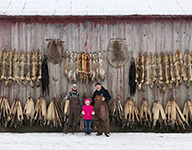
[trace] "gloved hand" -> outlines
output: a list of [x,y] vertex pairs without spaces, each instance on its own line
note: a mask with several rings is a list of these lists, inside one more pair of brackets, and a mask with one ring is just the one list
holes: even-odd
[[101,97],[103,98],[100,100],[105,101],[105,97]]
[[85,115],[85,113],[86,112],[82,111],[82,115]]
[[93,110],[92,115],[95,115],[95,112]]

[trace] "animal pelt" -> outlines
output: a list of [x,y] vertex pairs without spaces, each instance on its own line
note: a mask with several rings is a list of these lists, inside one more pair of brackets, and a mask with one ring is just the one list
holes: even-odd
[[104,80],[105,79],[105,75],[104,66],[103,56],[101,52],[99,52],[98,55],[99,69],[99,76],[101,80]]
[[88,54],[90,55],[90,68],[89,75],[89,79],[91,79],[93,75],[93,54],[92,53]]
[[60,40],[50,40],[48,44],[47,51],[47,56],[50,62],[54,64],[56,64],[60,63],[60,62],[62,58],[63,52],[63,48],[62,44]]
[[24,122],[23,120],[24,124],[30,124],[28,125],[32,126],[34,119],[35,104],[32,97],[29,97],[27,100],[27,101],[24,108],[23,114]]
[[88,53],[86,53],[85,56],[85,67],[82,68],[86,69],[84,71],[84,83],[85,81],[87,85],[88,84],[89,78],[90,64],[90,57]]
[[114,67],[119,67],[123,66],[126,62],[128,57],[128,51],[126,45],[122,42],[124,41],[114,40],[116,41],[112,41],[109,46],[107,52],[108,60],[110,64]]
[[182,79],[184,75],[183,61],[181,52],[178,50],[177,49],[176,56],[176,60],[177,64],[176,62],[177,66],[177,71],[178,69],[177,73],[178,71],[177,75],[177,79],[180,85],[182,83]]
[[24,73],[24,68],[26,60],[25,61],[25,56],[22,50],[21,49],[18,56],[19,60],[19,71],[20,73],[19,78],[20,82],[19,83],[25,82],[24,81],[25,78]]
[[168,101],[165,108],[165,112],[167,119],[167,123],[169,127],[174,130],[175,128],[176,126],[178,131],[180,126],[184,130],[189,127],[189,125],[181,111],[174,99],[172,99]]
[[16,128],[22,125],[23,121],[23,112],[21,102],[17,99],[15,99],[12,104],[11,107],[9,116],[7,117],[7,121],[5,125],[5,127],[12,128]]
[[84,81],[85,81],[85,77],[86,65],[86,54],[84,53],[82,53],[82,72],[83,78],[81,82]]
[[98,78],[98,66],[97,53],[95,53],[97,52],[93,53],[93,72],[91,80],[93,83],[96,79],[97,82]]
[[73,52],[72,52],[70,57],[70,61],[69,66],[70,64],[69,68],[68,77],[67,77],[70,82],[72,82],[72,81],[76,82],[77,78],[76,80],[75,66],[75,60],[76,62],[75,58],[76,60],[76,54]]
[[122,122],[122,121],[124,117],[124,111],[122,105],[121,106],[120,96],[117,96],[116,100],[114,100],[110,107],[109,111],[110,119],[113,123],[116,122],[114,123],[119,123],[121,126]]
[[83,77],[82,68],[82,59],[83,53],[80,53],[79,56],[79,78],[81,82],[83,81]]
[[5,84],[6,86],[11,84],[12,82],[12,52],[10,49],[7,53],[6,60],[6,79]]
[[139,111],[136,105],[136,103],[131,99],[129,98],[128,97],[124,107],[124,122],[123,127],[124,129],[129,128],[131,128],[138,123],[139,123],[140,120]]
[[36,54],[37,60],[37,66],[36,79],[36,85],[37,87],[40,86],[40,81],[42,78],[42,56],[40,52],[40,50],[38,50]]
[[30,70],[30,55],[28,51],[27,52],[26,50],[25,55],[26,60],[24,68],[24,73],[25,79],[23,83],[26,87],[27,83],[31,81],[30,72],[31,68]]
[[1,70],[1,78],[0,76],[1,80],[6,80],[6,57],[7,57],[5,49],[3,49],[2,52],[2,60],[1,65],[2,63]]
[[136,81],[138,89],[139,90],[143,89],[142,88],[142,84],[144,83],[144,57],[143,57],[141,52],[140,52],[137,58],[136,71]]
[[35,52],[33,51],[35,50],[31,51],[30,55],[31,59],[30,57],[31,61],[31,82],[30,83],[31,87],[34,87],[34,83],[35,83],[37,76],[36,78],[37,70],[37,57]]
[[47,57],[45,56],[42,63],[42,81],[41,79],[42,85],[42,95],[45,96],[47,92],[48,96],[49,94],[49,71],[47,63]]
[[135,83],[136,70],[135,61],[133,57],[131,59],[131,64],[129,70],[129,80],[130,92],[130,96],[134,96],[136,91],[136,81]]
[[75,69],[75,73],[78,80],[79,74],[79,52],[77,52],[76,55]]
[[68,49],[66,52],[65,50],[64,63],[64,74],[67,78],[69,70],[68,69],[70,68],[68,68],[70,57],[69,59],[70,55]]
[[57,103],[55,99],[53,99],[50,103],[47,110],[47,126],[51,126],[51,128],[54,127],[58,128],[59,126],[61,129],[62,125],[62,116],[61,116],[62,114],[59,109],[61,108],[58,108]]
[[44,97],[39,97],[39,98],[36,103],[35,107],[34,118],[34,122],[36,125],[45,126],[46,124],[47,115],[46,108],[46,102]]
[[14,48],[13,55],[13,78],[12,78],[14,82],[20,83],[18,82],[20,82],[19,79],[19,61],[18,54],[17,54],[15,49]]
[[167,51],[164,57],[165,69],[165,84],[168,85],[169,85],[169,70],[170,72],[169,65],[169,54]]
[[161,59],[159,55],[158,54],[158,53],[155,54],[156,64],[156,68],[157,78],[156,76],[157,80],[156,81],[157,87],[160,87],[161,86],[163,82],[162,81],[163,79],[162,74],[162,70]]
[[175,57],[173,53],[174,52],[170,52],[169,57],[169,66],[170,70],[169,75],[169,88],[172,89],[173,85],[175,82],[175,74],[174,70],[175,72],[174,67],[175,61]]
[[167,61],[166,63],[167,59],[165,58],[167,58],[165,54],[162,52],[161,52],[160,56],[160,60],[162,71],[162,80],[161,89],[163,93],[165,93],[166,87],[166,77],[168,79],[166,75],[167,73],[165,72],[167,71],[166,68]]
[[64,107],[64,123],[67,124],[68,124],[69,120],[69,102],[68,98],[65,102]]
[[166,117],[164,109],[159,100],[155,100],[157,101],[154,101],[152,109],[152,116],[153,122],[152,129],[156,129],[154,128],[158,125],[156,124],[159,124],[161,130],[162,128],[167,126]]
[[143,98],[141,103],[140,112],[140,124],[146,127],[151,127],[152,120],[152,116],[151,112],[150,107],[147,100],[144,98]]
[[7,98],[5,97],[1,97],[0,100],[0,118],[2,125],[5,125],[7,120],[8,115],[9,117],[10,111],[10,106]]
[[149,73],[151,72],[149,72],[150,66],[149,62],[150,64],[150,58],[149,60],[148,54],[146,51],[144,54],[144,86],[147,85],[149,85],[150,81],[150,77]]
[[189,99],[188,98],[185,102],[183,110],[183,114],[187,122],[191,125],[192,125],[192,101]]
[[77,62],[77,53],[75,52],[73,56],[73,65],[72,70],[73,68],[72,73],[72,80],[73,82],[77,82],[77,76],[76,72]]
[[192,82],[192,74],[191,70],[192,72],[191,65],[191,57],[189,53],[189,50],[186,50],[184,56],[184,74],[183,79],[186,84],[187,89],[190,85],[191,80]]
[[156,81],[156,69],[155,60],[153,56],[152,52],[150,52],[149,56],[148,60],[149,58],[149,82],[150,88],[153,88],[154,84]]
[[3,51],[0,51],[0,79],[1,81],[2,68],[2,57]]

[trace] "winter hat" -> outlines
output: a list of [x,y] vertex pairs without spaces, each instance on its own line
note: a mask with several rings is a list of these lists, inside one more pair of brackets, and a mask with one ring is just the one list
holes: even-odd
[[88,98],[87,97],[84,101],[85,105],[87,102],[91,103],[91,100]]
[[73,84],[72,87],[72,88],[77,87],[77,84]]
[[100,85],[101,85],[98,81],[95,85],[95,86]]

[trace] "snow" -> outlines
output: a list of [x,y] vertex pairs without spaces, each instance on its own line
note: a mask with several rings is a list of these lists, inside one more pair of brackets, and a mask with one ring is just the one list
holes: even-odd
[[91,136],[85,136],[84,133],[77,133],[73,135],[71,133],[64,135],[61,133],[21,133],[23,134],[17,133],[0,133],[0,149],[5,150],[44,150],[83,150],[126,150],[124,149],[131,150],[151,150],[149,149],[158,150],[177,150],[190,149],[192,146],[192,141],[191,143],[192,133],[178,134],[168,134],[146,133],[111,133],[111,137],[105,137],[104,135],[97,137],[93,132]]
[[45,16],[97,16],[108,15],[112,16],[127,15],[192,15],[192,4],[191,0],[134,0],[0,0],[0,15],[15,16],[13,15],[29,16],[34,16],[38,15]]

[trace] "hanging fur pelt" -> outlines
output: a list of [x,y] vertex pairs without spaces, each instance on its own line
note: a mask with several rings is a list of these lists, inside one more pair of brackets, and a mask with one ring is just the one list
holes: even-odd
[[7,53],[6,64],[6,79],[5,84],[6,86],[11,84],[12,80],[12,52],[10,49]]
[[19,63],[18,54],[17,54],[15,49],[14,48],[13,55],[13,78],[12,78],[14,82],[20,83],[19,82]]
[[93,75],[93,55],[94,54],[90,53],[90,68],[89,75],[89,79],[91,79]]
[[135,80],[136,74],[136,70],[135,61],[133,57],[131,59],[131,64],[129,70],[129,80],[130,92],[130,96],[134,96],[136,91],[136,84]]
[[20,78],[19,79],[21,84],[23,82],[25,78],[24,75],[24,68],[26,60],[25,61],[25,56],[22,50],[19,52],[19,67],[20,77],[19,75]]
[[124,115],[124,111],[122,105],[121,106],[120,96],[117,96],[116,100],[114,100],[109,109],[110,120],[114,123],[114,122],[116,123],[120,123],[121,126]]
[[31,81],[30,74],[30,55],[28,51],[25,52],[26,61],[24,69],[25,78],[24,82],[23,82],[26,87],[27,83]]
[[47,62],[47,57],[45,56],[43,60],[42,67],[42,81],[41,79],[42,85],[42,94],[44,97],[47,91],[48,96],[49,94],[49,72]]
[[1,50],[0,53],[0,81],[1,79],[2,67],[2,56],[3,52]]
[[152,115],[150,109],[150,107],[147,100],[144,98],[143,98],[141,103],[140,114],[140,124],[145,126],[146,127],[151,127],[152,119]]
[[87,85],[88,84],[89,78],[90,64],[90,57],[88,53],[86,53],[85,56],[85,64],[84,77],[84,83],[85,81]]
[[67,78],[69,70],[68,71],[69,59],[70,56],[69,51],[65,51],[64,65],[64,74]]
[[175,61],[175,56],[172,51],[169,55],[169,61],[170,75],[169,81],[170,85],[169,83],[169,88],[172,89],[173,85],[175,82],[175,71],[174,67]]
[[2,124],[5,125],[7,120],[7,118],[10,114],[10,106],[7,98],[5,97],[1,97],[0,100],[0,119]]
[[42,57],[39,49],[36,54],[37,58],[37,68],[36,81],[36,85],[37,87],[40,86],[40,81],[42,77],[42,68],[41,70],[42,64]]
[[33,51],[32,50],[30,56],[31,54],[31,82],[30,83],[31,87],[34,87],[34,82],[36,81],[37,67],[37,56],[35,52]]
[[6,78],[6,57],[7,57],[5,49],[3,49],[2,54],[2,60],[1,65],[2,63],[1,74],[1,78],[0,76],[1,80],[5,80]]
[[144,57],[143,57],[141,52],[140,52],[137,58],[136,71],[136,81],[138,89],[139,90],[143,89],[142,88],[142,84],[144,83]]
[[149,76],[150,71],[149,73],[150,67],[150,57],[148,57],[148,53],[146,51],[144,54],[144,81],[143,88],[144,92],[147,84],[148,86],[150,82],[150,74]]
[[159,100],[155,100],[152,108],[152,114],[153,122],[152,129],[154,129],[157,125],[157,121],[160,126],[160,129],[164,128],[163,127],[163,126],[167,126],[166,117],[164,109]]
[[176,126],[178,131],[180,126],[184,130],[189,127],[189,125],[180,109],[177,104],[176,102],[173,98],[167,102],[165,109],[165,113],[167,117],[167,120],[168,126],[172,128],[173,129],[175,129]]
[[166,87],[166,82],[165,84],[166,80],[166,70],[167,72],[166,67],[166,62],[167,64],[166,60],[167,62],[166,58],[167,58],[165,54],[163,53],[165,52],[161,52],[160,56],[162,69],[162,82],[161,89],[163,93],[165,93]]
[[186,50],[184,56],[184,75],[183,79],[186,83],[186,87],[189,88],[190,84],[190,83],[192,80],[192,74],[191,70],[192,72],[191,63],[191,57],[189,53],[189,50]]
[[140,120],[139,111],[137,107],[135,102],[131,99],[128,97],[124,107],[124,120],[123,129],[126,129],[128,126],[128,128],[132,128],[137,122],[138,124]]
[[178,71],[178,75],[177,79],[179,82],[180,85],[182,83],[182,79],[184,75],[183,61],[181,52],[178,50],[177,50],[176,54],[176,58]]
[[101,52],[99,52],[98,55],[99,69],[99,76],[101,80],[104,80],[105,79],[105,75],[104,66],[103,56]]
[[185,102],[183,112],[183,114],[187,122],[191,125],[192,125],[192,101],[189,99],[188,98]]

